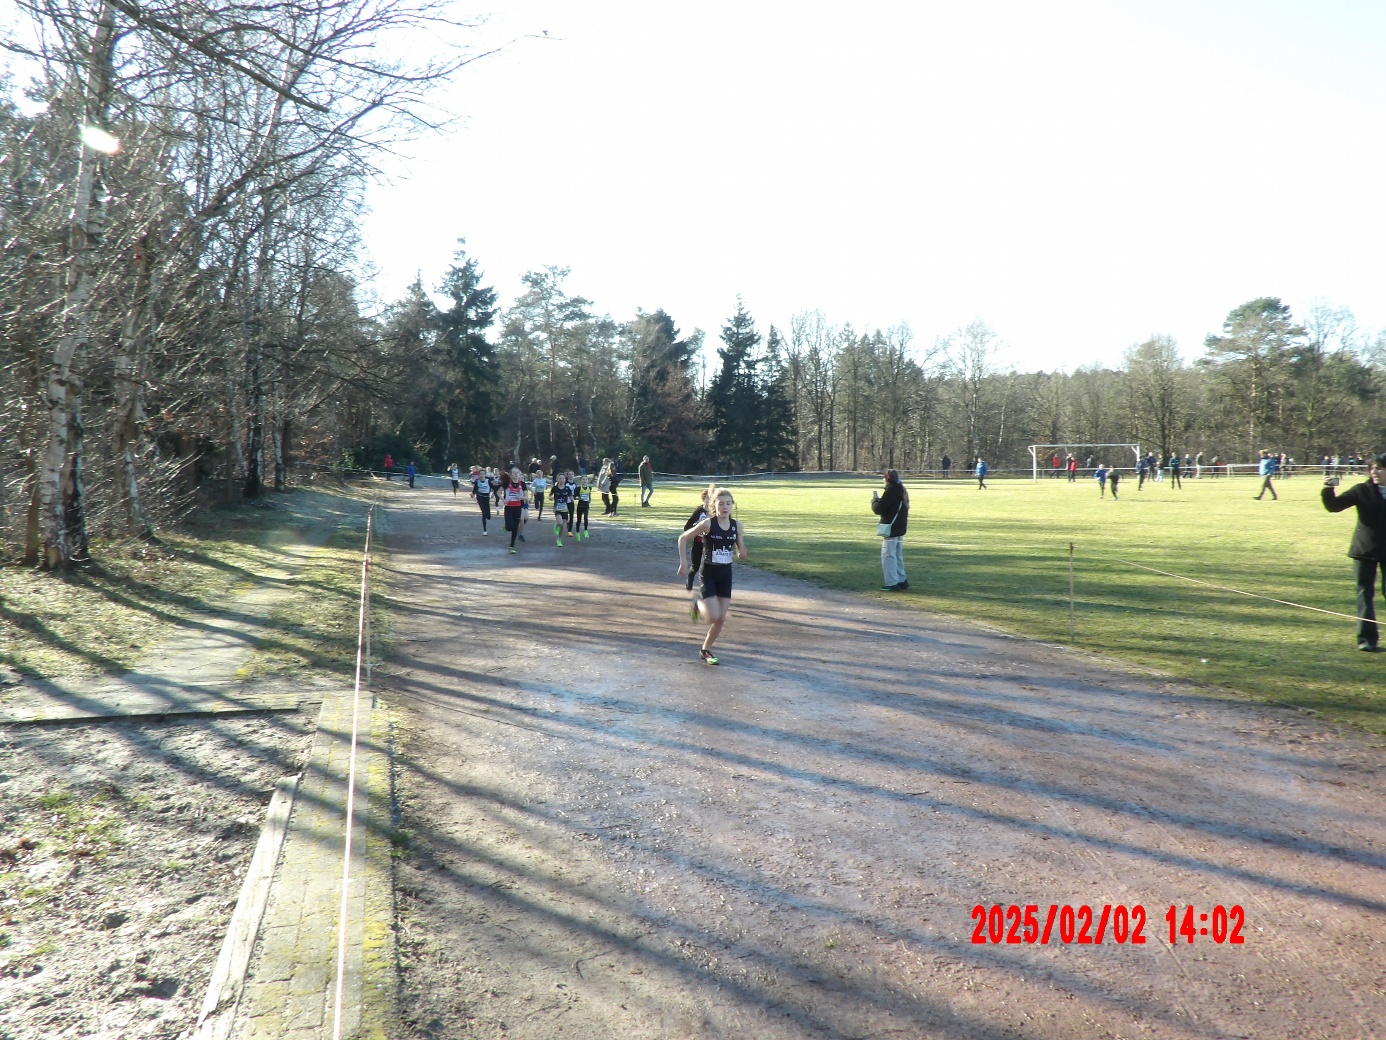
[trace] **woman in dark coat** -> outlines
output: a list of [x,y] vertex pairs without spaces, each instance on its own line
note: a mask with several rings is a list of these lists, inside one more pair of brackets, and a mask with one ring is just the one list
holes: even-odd
[[1335,489],[1336,478],[1329,478],[1321,490],[1322,502],[1328,511],[1339,512],[1355,506],[1358,520],[1347,555],[1354,560],[1357,588],[1358,650],[1374,653],[1378,648],[1378,627],[1374,610],[1375,587],[1379,572],[1383,583],[1383,595],[1386,596],[1386,453],[1371,460],[1367,480],[1339,495]]
[[908,587],[903,558],[903,537],[907,531],[909,508],[909,497],[896,470],[890,469],[884,473],[884,490],[882,494],[873,493],[871,507],[881,524],[890,524],[890,534],[883,538],[881,555],[883,575],[882,591],[905,591]]

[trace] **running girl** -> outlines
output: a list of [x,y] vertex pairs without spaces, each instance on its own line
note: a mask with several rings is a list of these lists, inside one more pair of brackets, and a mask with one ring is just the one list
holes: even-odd
[[542,521],[544,500],[544,496],[548,486],[543,469],[541,468],[536,471],[531,480],[534,504],[537,510],[536,521]]
[[[691,567],[688,574],[686,587],[691,593],[695,578],[698,573],[704,552],[704,543],[702,537],[697,537],[692,541],[691,558]],[[693,511],[684,527],[685,531],[689,530],[709,515],[707,507],[707,489],[702,492],[699,504]],[[691,610],[696,620],[696,599]]]
[[525,506],[525,488],[519,468],[512,468],[510,478],[503,491],[504,511],[504,529],[510,532],[509,552],[513,554],[517,552],[516,544],[523,522],[522,518]]
[[565,526],[569,526],[569,533],[571,533],[570,521],[569,516],[573,498],[573,488],[568,479],[567,473],[555,477],[552,493],[553,508],[555,521],[554,528],[557,546],[563,546],[562,537]]
[[576,530],[576,536],[579,540],[590,538],[589,519],[592,491],[591,477],[584,472],[580,477],[577,489],[575,524]]
[[488,471],[483,471],[474,466],[472,470],[472,494],[480,509],[483,527],[483,535],[489,534],[488,527],[491,511],[492,495],[493,491],[491,478]]
[[737,520],[729,518],[734,501],[731,491],[711,485],[707,493],[707,500],[712,506],[713,513],[682,533],[678,539],[679,562],[678,574],[681,578],[689,573],[685,547],[698,536],[705,539],[706,551],[702,569],[701,598],[694,603],[695,611],[699,610],[710,625],[700,652],[702,660],[709,665],[720,664],[711,649],[722,629],[730,608],[732,589],[732,566],[734,554],[744,562],[747,558],[743,531]]

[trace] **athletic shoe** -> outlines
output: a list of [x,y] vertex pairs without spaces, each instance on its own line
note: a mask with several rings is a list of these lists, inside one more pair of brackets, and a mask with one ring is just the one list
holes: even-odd
[[562,547],[563,543],[561,539],[558,539],[556,542],[557,547]]
[[700,619],[698,601],[696,598],[690,603],[689,614],[691,622],[697,623]]
[[708,649],[701,649],[700,654],[704,662],[709,665],[719,665],[720,663],[717,657],[715,657]]
[[1365,652],[1376,652],[1377,648],[1375,645],[1364,641],[1358,644],[1357,650]]
[[518,535],[518,538],[520,542],[525,542],[525,537],[522,533]]
[[509,549],[510,554],[515,554],[517,553],[517,549],[513,546],[512,545]]
[[489,535],[489,531],[485,529],[483,529],[483,535]]
[[881,586],[879,591],[897,591],[898,586],[891,585],[893,586]]

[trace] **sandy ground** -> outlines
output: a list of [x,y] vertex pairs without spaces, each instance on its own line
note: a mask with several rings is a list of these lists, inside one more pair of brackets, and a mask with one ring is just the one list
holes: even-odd
[[[390,588],[402,611],[394,662],[381,678],[406,740],[398,776],[404,825],[414,842],[399,871],[404,1030],[409,1037],[644,1038],[765,1037],[1365,1037],[1386,1035],[1386,785],[1380,744],[1282,711],[1229,703],[1097,660],[983,631],[872,596],[827,592],[740,566],[719,669],[701,665],[671,544],[595,519],[591,541],[558,548],[537,524],[515,557],[497,530],[484,539],[471,500],[426,490],[389,515]],[[1105,906],[1112,906],[1101,943],[1063,942],[1061,913],[1044,945],[1002,924],[1003,942],[975,943],[975,906],[1035,905],[1039,932],[1052,904],[1094,908],[1092,936]],[[1213,941],[1214,907],[1240,908],[1242,944]],[[1170,943],[1166,912],[1193,906],[1194,942]]]

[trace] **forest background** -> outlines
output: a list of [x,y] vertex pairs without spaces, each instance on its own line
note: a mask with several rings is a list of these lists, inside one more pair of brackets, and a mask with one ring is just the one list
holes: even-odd
[[169,2],[22,0],[36,33],[4,42],[37,77],[0,82],[0,165],[0,536],[4,559],[59,568],[89,555],[92,538],[147,537],[206,499],[247,500],[288,486],[295,465],[378,469],[386,454],[429,470],[557,455],[561,462],[649,454],[662,472],[938,469],[941,458],[1028,469],[1030,443],[1125,443],[1249,462],[1264,448],[1307,462],[1386,448],[1386,331],[1361,330],[1349,310],[1317,303],[1298,313],[1275,297],[1230,302],[1226,322],[1191,365],[1169,335],[1130,345],[1120,366],[1020,372],[986,320],[922,341],[904,324],[861,330],[811,310],[764,329],[738,299],[713,345],[658,308],[615,319],[567,289],[568,270],[554,265],[529,272],[520,296],[503,306],[464,243],[436,286],[417,281],[401,299],[376,307],[359,290],[370,262],[359,236],[364,188],[384,154],[431,130],[427,92],[473,58],[462,44],[414,64],[380,57],[381,34],[428,31],[435,40],[467,29],[427,0],[294,0],[269,7],[235,0],[212,9]]

